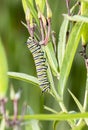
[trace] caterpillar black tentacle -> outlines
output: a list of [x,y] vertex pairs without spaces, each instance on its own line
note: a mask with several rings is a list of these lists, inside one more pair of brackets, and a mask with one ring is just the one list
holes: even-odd
[[50,90],[50,84],[47,77],[47,70],[48,66],[46,64],[46,58],[44,57],[44,53],[41,49],[41,45],[40,45],[36,43],[34,38],[30,37],[29,38],[27,41],[27,45],[33,56],[36,68],[37,75],[39,82],[40,87],[42,90],[42,92],[44,92],[48,90],[49,88]]

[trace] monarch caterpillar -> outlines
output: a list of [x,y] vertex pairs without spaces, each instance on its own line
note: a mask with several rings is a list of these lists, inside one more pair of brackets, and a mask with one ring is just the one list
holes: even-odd
[[36,68],[37,75],[39,82],[40,88],[42,89],[42,93],[43,92],[47,91],[50,87],[50,84],[47,77],[47,68],[48,68],[45,63],[46,62],[46,58],[44,58],[44,53],[41,49],[41,45],[37,44],[34,38],[30,37],[29,38],[27,41],[27,45],[33,56]]

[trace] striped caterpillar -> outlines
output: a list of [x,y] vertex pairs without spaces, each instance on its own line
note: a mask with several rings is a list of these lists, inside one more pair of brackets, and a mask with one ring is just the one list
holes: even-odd
[[50,87],[50,84],[47,77],[47,68],[48,68],[45,63],[46,62],[46,58],[44,58],[44,53],[41,49],[41,45],[37,44],[35,40],[33,39],[35,38],[29,37],[29,39],[27,41],[27,45],[33,56],[36,68],[37,75],[39,82],[40,88],[42,89],[42,93],[43,92],[47,91]]

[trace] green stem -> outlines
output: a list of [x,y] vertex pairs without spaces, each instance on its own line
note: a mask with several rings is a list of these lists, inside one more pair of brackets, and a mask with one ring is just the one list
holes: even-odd
[[[54,83],[52,74],[51,69],[48,63],[47,62],[48,67],[47,74],[50,82],[51,88],[50,94],[53,96],[58,103],[62,111],[63,112],[68,113],[68,112],[66,108],[62,97],[57,91],[55,87],[55,84]],[[74,126],[74,122],[69,120],[67,121],[70,126],[73,127]]]
[[48,66],[48,77],[51,84],[51,93],[50,91],[51,95],[53,95],[58,102],[63,112],[67,112],[67,111],[63,102],[63,100],[61,100],[61,98],[57,92],[55,88],[55,87],[52,75],[49,65]]
[[[70,114],[58,113],[60,114],[42,114],[30,115],[26,115],[24,116],[24,120],[34,119],[41,120],[46,120],[44,121],[51,120],[49,121],[54,120],[63,120],[61,121],[66,120],[71,120],[78,119],[83,118],[81,119],[88,118],[88,112],[85,113],[82,113]],[[21,117],[21,115],[20,115],[17,116],[19,120]],[[13,119],[13,116],[10,116],[10,119]],[[1,120],[3,118],[1,117],[0,117]]]
[[[51,85],[51,94],[56,100],[59,104],[60,107],[63,112],[68,113],[68,112],[65,106],[63,101],[57,92],[55,88],[55,87],[52,75],[49,65],[48,66],[48,75]],[[72,127],[74,126],[74,123],[72,121],[68,120],[69,125]]]

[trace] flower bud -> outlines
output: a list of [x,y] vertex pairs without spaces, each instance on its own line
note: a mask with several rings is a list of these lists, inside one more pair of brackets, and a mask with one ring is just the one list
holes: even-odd
[[45,0],[35,0],[36,6],[38,6],[41,12],[43,13],[44,11],[45,4]]
[[10,96],[11,100],[14,100],[15,98],[15,91],[12,85],[10,91]]
[[50,8],[47,0],[46,1],[47,13],[47,18],[51,18],[52,16],[52,12]]
[[33,18],[31,13],[30,10],[27,5],[26,0],[22,0],[23,8],[25,13],[26,21],[28,21],[30,23],[30,27],[33,27]]

